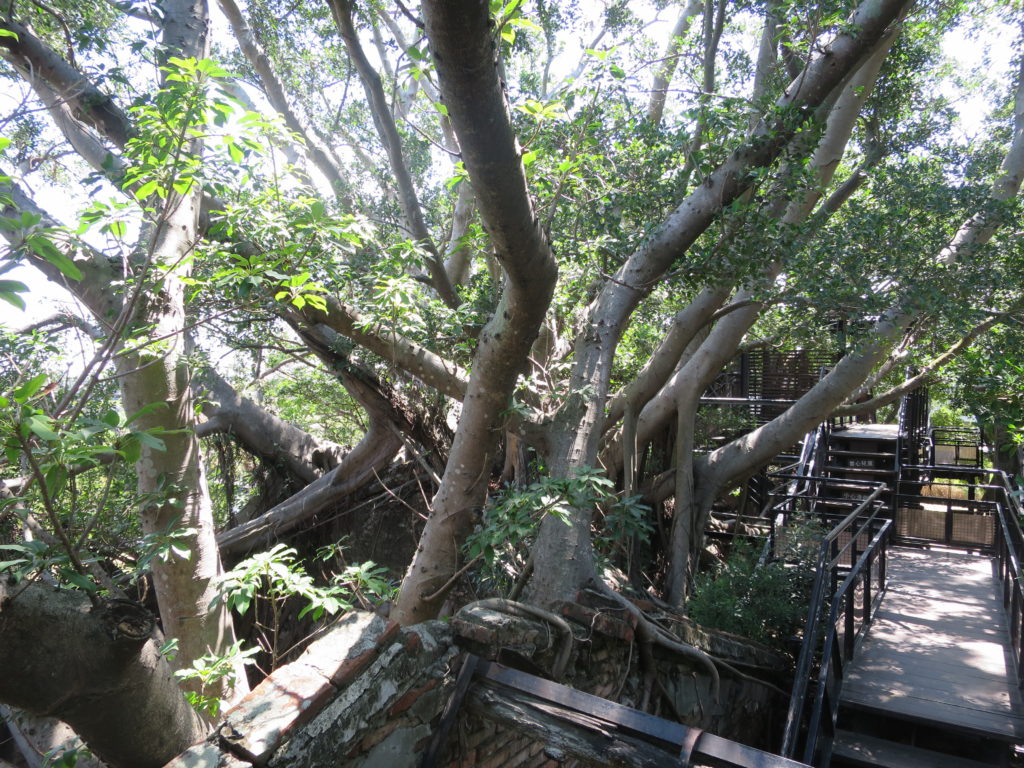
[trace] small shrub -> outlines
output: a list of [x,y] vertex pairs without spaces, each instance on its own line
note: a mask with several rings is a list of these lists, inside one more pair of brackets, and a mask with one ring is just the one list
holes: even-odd
[[712,572],[698,574],[688,606],[688,616],[703,626],[726,631],[785,650],[788,639],[798,633],[805,618],[809,591],[813,580],[821,529],[815,524],[800,524],[787,531],[785,548],[778,558],[759,565],[761,542],[738,539],[733,545],[728,559]]

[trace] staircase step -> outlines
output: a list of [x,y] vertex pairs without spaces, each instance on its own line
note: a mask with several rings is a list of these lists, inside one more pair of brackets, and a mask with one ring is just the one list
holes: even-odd
[[[861,493],[866,497],[874,490],[874,486],[865,486],[866,481],[854,482],[854,478],[833,478],[831,477],[826,480],[819,482],[819,493],[823,495],[840,491],[853,491]],[[845,480],[850,482],[842,482]]]
[[882,467],[851,467],[835,465],[830,465],[825,468],[831,478],[833,472],[857,474],[881,474],[896,475],[895,469]]
[[895,452],[868,451],[860,450],[838,450],[829,448],[828,454],[835,456],[873,457],[886,458],[895,458]]
[[862,767],[893,768],[991,768],[999,763],[982,762],[918,747],[898,743],[865,734],[841,730],[837,730],[833,748],[833,760],[842,759],[846,765]]

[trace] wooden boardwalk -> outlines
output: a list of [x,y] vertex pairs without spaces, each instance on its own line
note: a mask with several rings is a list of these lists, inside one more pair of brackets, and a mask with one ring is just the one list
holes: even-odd
[[994,564],[990,558],[938,550],[889,549],[888,589],[874,622],[847,671],[840,699],[844,705],[893,715],[1010,742],[1024,742],[1024,701],[1015,682],[1016,678]]

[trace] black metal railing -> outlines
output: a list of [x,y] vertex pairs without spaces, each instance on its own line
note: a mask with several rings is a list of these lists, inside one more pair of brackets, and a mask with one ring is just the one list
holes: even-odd
[[[803,732],[803,761],[828,759],[837,716],[843,664],[852,658],[857,642],[871,622],[885,588],[885,555],[892,528],[892,522],[884,517],[881,495],[885,489],[884,484],[860,482],[855,485],[870,486],[869,491],[846,516],[818,512],[815,517],[840,518],[822,539],[800,653],[784,731],[781,754],[791,758],[801,752],[800,736]],[[809,494],[803,499],[794,501],[793,507],[805,504],[815,510],[814,498]],[[780,498],[781,515],[788,521],[794,514]],[[818,491],[826,487],[830,478],[816,478]],[[811,681],[817,679],[817,687],[812,689]],[[844,485],[855,484],[845,480]]]
[[[1024,534],[1021,527],[1021,493],[1002,472],[963,467],[962,474],[967,478],[985,475],[986,483],[939,482],[929,475],[934,468],[926,464],[908,467],[921,473],[929,490],[946,487],[940,495],[935,493],[897,494],[894,519],[887,520],[877,506],[877,495],[871,501],[876,506],[869,518],[861,506],[825,536],[788,712],[781,754],[821,768],[829,765],[845,667],[853,657],[859,640],[871,622],[886,586],[886,549],[899,532],[904,543],[935,543],[993,553],[996,557],[1018,685],[1024,689],[1024,574],[1020,568],[1024,558]],[[870,531],[870,541],[865,547],[862,536],[845,536],[846,550],[842,549],[844,524],[856,523]],[[941,515],[941,525],[913,524],[913,516]],[[953,496],[957,489],[969,499]],[[908,525],[915,535],[907,536]]]
[[918,465],[925,462],[928,454],[929,422],[929,390],[925,387],[920,387],[903,396],[900,402],[898,418],[898,454],[900,465]]
[[983,453],[981,433],[977,427],[932,427],[930,431],[929,448],[929,464],[937,466],[947,466],[968,467],[980,469],[983,464]]
[[996,537],[996,551],[999,577],[1003,588],[1003,602],[1007,620],[1019,688],[1024,687],[1024,586],[1021,565],[1024,560],[1024,535],[1021,528],[1022,513],[1019,489],[1015,488],[1005,473],[997,472],[994,479],[1004,495],[1005,503],[999,505],[1000,511]]
[[[830,477],[807,472],[804,465],[797,463],[771,473],[770,477],[776,483],[768,493],[768,502],[763,509],[761,516],[769,519],[772,530],[771,534],[773,542],[778,532],[784,530],[795,515],[802,520],[815,519],[830,530],[869,497],[876,500],[886,489],[884,484],[874,481]],[[772,553],[777,553],[774,543]]]
[[823,642],[815,698],[810,708],[803,753],[803,761],[814,766],[829,766],[844,677],[844,665],[853,659],[858,640],[863,636],[874,617],[886,586],[886,554],[892,528],[892,520],[881,520],[881,525],[874,534],[869,545],[858,557],[856,563],[833,595],[828,620],[824,623]]
[[938,472],[942,477],[935,477],[937,469],[930,465],[911,465],[903,469],[917,478],[913,483],[903,482],[893,504],[896,529],[895,536],[900,543],[913,544],[939,543],[949,547],[988,552],[995,552],[999,512],[998,505],[1006,503],[1003,489],[997,484],[975,482],[979,476],[989,478],[990,471],[971,468],[943,467]]

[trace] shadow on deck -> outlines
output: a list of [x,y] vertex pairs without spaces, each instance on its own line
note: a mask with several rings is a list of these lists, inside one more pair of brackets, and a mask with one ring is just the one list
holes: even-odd
[[[999,745],[1024,742],[1024,702],[1018,684],[995,559],[987,556],[940,550],[893,548],[888,552],[888,589],[871,626],[846,674],[840,701],[842,709],[834,754],[834,764],[873,765],[1000,765],[1007,750]],[[900,737],[922,751],[930,746],[941,746],[954,762],[943,762],[937,755],[924,755],[914,763],[909,751],[884,761],[878,756],[886,750],[870,733],[880,727],[886,737]]]

